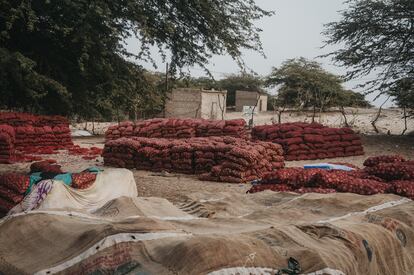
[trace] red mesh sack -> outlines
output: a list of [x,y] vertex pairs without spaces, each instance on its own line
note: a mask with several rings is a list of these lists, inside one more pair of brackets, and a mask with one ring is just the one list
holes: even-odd
[[392,188],[394,193],[401,196],[407,197],[414,200],[414,181],[395,181],[393,182],[392,183],[393,187]]
[[8,189],[13,190],[18,193],[21,194],[25,193],[29,186],[30,182],[30,177],[25,175],[22,175],[14,173],[8,173],[0,175],[0,186],[3,186]]
[[36,162],[32,163],[30,167],[30,173],[43,172],[45,168],[46,167],[51,165],[57,162],[55,161],[57,160],[53,160],[49,159],[44,161]]
[[324,143],[324,141],[325,141],[323,136],[321,135],[313,135],[307,134],[303,136],[305,137],[304,138],[305,142],[310,143]]
[[5,214],[11,210],[16,204],[0,197],[0,213],[4,213]]
[[72,174],[72,187],[78,189],[85,189],[89,187],[95,182],[96,178],[96,174],[91,173],[87,172],[84,172],[80,173],[76,173]]
[[267,190],[273,191],[276,192],[291,192],[293,189],[289,186],[285,184],[258,184],[260,185],[255,185],[248,190],[247,193],[254,193],[261,192]]
[[399,155],[381,155],[383,156],[370,157],[364,161],[363,165],[368,167],[372,167],[377,165],[381,163],[394,163],[405,162],[406,160],[403,156]]
[[15,204],[16,204],[20,203],[23,199],[24,198],[24,194],[20,194],[13,190],[9,189],[5,186],[1,185],[0,188],[0,198],[2,198],[6,200]]
[[379,163],[378,165],[371,167],[366,167],[365,170],[368,174],[373,175],[388,181],[399,180],[403,179],[408,180],[414,179],[414,166],[404,164],[404,162],[396,162],[392,163]]

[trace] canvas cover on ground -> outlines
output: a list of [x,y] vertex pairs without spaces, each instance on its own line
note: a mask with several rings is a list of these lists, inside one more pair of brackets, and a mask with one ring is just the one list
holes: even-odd
[[138,198],[124,197],[113,200],[92,212],[69,209],[35,211],[10,217],[0,222],[0,271],[6,274],[203,274],[274,274],[279,270],[295,270],[299,274],[414,274],[414,203],[410,200],[393,195],[362,196],[353,194],[306,194],[302,195],[276,193],[268,191],[250,195],[231,193],[200,193],[189,195],[179,204],[174,205],[166,200],[158,198]]

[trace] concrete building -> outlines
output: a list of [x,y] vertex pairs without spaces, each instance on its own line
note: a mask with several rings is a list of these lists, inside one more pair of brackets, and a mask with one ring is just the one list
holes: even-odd
[[242,112],[243,110],[243,106],[256,106],[256,107],[255,111],[259,112],[263,112],[267,111],[267,106],[268,96],[267,94],[262,92],[244,91],[236,91],[235,95],[235,99],[236,111],[238,112]]
[[193,88],[179,88],[173,90],[169,96],[165,106],[165,117],[188,118],[216,119],[220,120],[225,118],[226,110],[227,91],[204,90]]

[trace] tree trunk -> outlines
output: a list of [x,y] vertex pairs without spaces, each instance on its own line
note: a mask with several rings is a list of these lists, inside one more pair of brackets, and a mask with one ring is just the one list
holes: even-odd
[[316,122],[315,121],[316,113],[316,107],[314,104],[313,108],[312,123]]
[[348,121],[346,115],[345,110],[343,106],[341,106],[340,109],[341,113],[344,118],[344,123],[346,127],[350,127],[348,123]]
[[134,124],[137,120],[138,116],[138,108],[136,105],[134,108]]
[[404,107],[403,110],[404,119],[404,123],[405,127],[401,135],[405,135],[406,131],[408,130],[407,121],[406,107]]
[[322,105],[319,109],[319,118],[318,122],[321,123],[322,115],[323,111],[324,113],[324,108]]
[[371,124],[373,127],[376,133],[379,133],[379,131],[376,126],[376,123],[380,117],[382,110],[382,108],[389,99],[391,97],[389,96],[382,104],[379,109],[377,114],[375,118],[371,123]]
[[222,104],[220,94],[216,95],[218,96],[218,101],[219,107],[221,111],[221,120],[224,120],[224,114],[226,106],[225,107],[226,97],[227,96],[223,95],[223,106]]
[[286,107],[284,105],[283,109],[279,110],[278,115],[278,124],[281,124],[281,119],[282,115],[284,112]]
[[250,128],[252,128],[254,123],[254,113],[260,99],[260,95],[261,94],[257,93],[257,98],[255,106],[253,108],[251,118],[249,125]]

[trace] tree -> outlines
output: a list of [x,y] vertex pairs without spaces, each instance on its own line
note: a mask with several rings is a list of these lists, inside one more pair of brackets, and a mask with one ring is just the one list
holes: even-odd
[[389,91],[389,94],[394,97],[394,101],[400,108],[413,109],[414,107],[414,79],[405,78],[398,81],[397,81],[393,88]]
[[[32,1],[22,0],[12,1],[0,0],[0,69],[1,94],[5,108],[20,108],[47,113],[76,113],[84,117],[107,116],[129,103],[123,96],[136,92],[137,84],[130,78],[143,79],[144,70],[138,65],[141,60],[151,60],[151,46],[157,46],[164,58],[166,52],[171,52],[170,73],[175,73],[185,66],[199,65],[204,68],[209,58],[213,55],[229,54],[242,68],[241,48],[263,52],[259,36],[260,29],[253,25],[255,20],[273,14],[259,8],[252,0],[156,1],[129,0],[113,1],[87,0],[65,1],[52,1],[48,0]],[[132,36],[139,38],[140,52],[135,55],[127,51],[124,45],[124,40]],[[126,58],[135,58],[137,64],[127,61]],[[68,100],[70,104],[61,105]]]
[[36,65],[34,61],[17,52],[11,53],[6,49],[0,47],[0,109],[5,108],[11,108],[20,111],[31,111],[38,110],[42,112],[63,113],[68,110],[70,103],[70,95],[65,87],[58,82],[42,74],[36,72],[35,67]]
[[373,106],[364,98],[366,97],[362,94],[351,90],[346,90],[344,89],[333,98],[331,104],[333,106],[345,107],[366,108],[370,108]]
[[317,109],[321,112],[325,111],[327,107],[342,106],[346,107],[351,106],[365,107],[370,105],[365,100],[363,95],[345,90],[342,85],[342,79],[335,75],[324,70],[319,63],[307,60],[303,57],[298,59],[291,59],[284,62],[280,68],[273,68],[271,74],[267,77],[266,84],[269,87],[274,87],[278,88],[278,93],[276,102],[279,107],[287,106],[302,109],[312,107],[315,115]]
[[362,85],[369,92],[378,90],[382,93],[387,93],[396,89],[401,79],[414,79],[414,26],[414,0],[374,0],[370,1],[360,0],[350,0],[346,2],[349,6],[347,10],[341,12],[342,17],[340,21],[327,24],[325,34],[328,38],[326,42],[330,45],[339,44],[342,48],[329,54],[339,65],[349,68],[345,78],[350,79],[363,77],[371,73],[377,73],[378,77]]
[[219,82],[214,79],[215,78],[209,77],[193,77],[186,75],[184,77],[172,80],[173,86],[173,87],[178,88],[198,88],[208,90],[214,89],[219,91],[220,87]]
[[405,127],[402,133],[403,136],[408,129],[407,122],[407,118],[410,116],[414,116],[413,108],[414,106],[414,83],[413,79],[404,78],[398,81],[394,87],[388,93],[394,98],[394,102],[401,108],[403,109],[403,116]]

